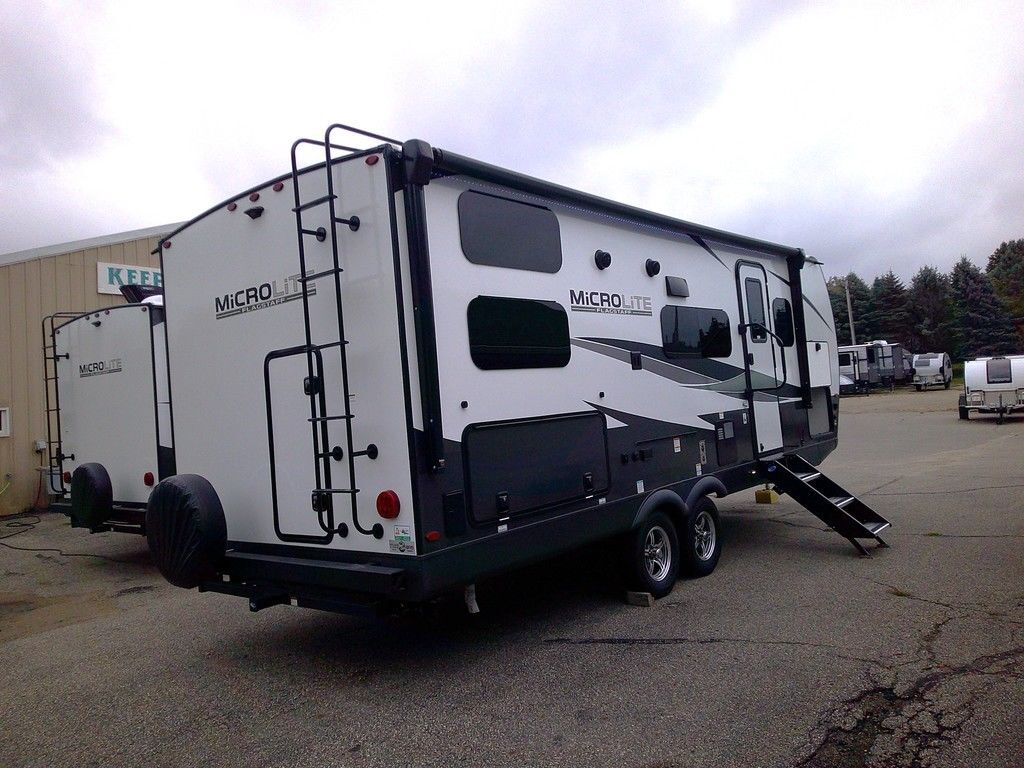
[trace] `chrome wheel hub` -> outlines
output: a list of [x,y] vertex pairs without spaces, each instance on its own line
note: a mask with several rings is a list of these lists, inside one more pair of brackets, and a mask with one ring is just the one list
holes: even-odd
[[716,528],[714,520],[708,512],[702,510],[697,516],[694,522],[694,551],[697,558],[702,561],[707,561],[713,556],[716,544]]
[[671,544],[665,530],[659,526],[654,526],[648,531],[644,545],[644,564],[647,572],[653,581],[658,582],[663,581],[671,568],[672,560]]

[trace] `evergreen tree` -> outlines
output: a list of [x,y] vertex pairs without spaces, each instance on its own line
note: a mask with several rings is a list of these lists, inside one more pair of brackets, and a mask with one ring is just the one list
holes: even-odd
[[863,280],[853,272],[843,277],[833,277],[827,282],[836,326],[838,345],[849,345],[851,341],[846,300],[846,287],[848,284],[853,314],[857,343],[863,343],[870,339],[871,327],[865,325],[865,317],[869,309],[871,291]]
[[988,259],[987,273],[997,294],[1015,318],[1024,318],[1024,238],[1002,243]]
[[838,344],[849,344],[850,335],[844,283],[843,277],[832,277],[827,280],[827,287],[834,320]]
[[951,275],[951,286],[953,298],[953,318],[959,343],[958,356],[962,359],[970,359],[975,357],[1016,353],[1021,344],[1009,314],[997,295],[988,276],[964,256],[955,265]]
[[953,352],[955,348],[952,317],[952,301],[949,278],[932,266],[924,266],[914,275],[908,292],[907,301],[910,330],[909,348],[916,352]]
[[880,339],[909,346],[911,337],[909,316],[907,306],[907,292],[902,282],[891,270],[885,274],[875,278],[871,291],[868,311],[864,319],[864,325],[872,331],[872,336],[863,340]]

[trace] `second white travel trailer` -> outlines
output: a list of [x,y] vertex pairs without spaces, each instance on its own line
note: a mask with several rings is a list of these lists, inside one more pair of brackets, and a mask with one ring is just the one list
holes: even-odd
[[[814,468],[838,443],[838,380],[834,328],[823,273],[802,251],[661,216],[514,173],[413,140],[403,143],[347,128],[383,143],[362,151],[337,145],[333,125],[322,142],[296,142],[292,173],[235,196],[169,235],[159,247],[170,313],[167,328],[178,475],[160,482],[150,499],[146,527],[155,562],[173,584],[247,597],[252,610],[283,603],[350,612],[466,590],[469,603],[476,580],[599,540],[620,537],[633,587],[664,596],[679,575],[704,576],[714,568],[723,544],[712,498],[772,481],[866,553],[861,540],[876,540],[889,523]],[[321,163],[300,169],[296,153],[308,144],[319,148]]]
[[840,394],[870,394],[870,388],[871,382],[869,376],[870,369],[867,362],[865,350],[858,347],[840,347],[837,354],[840,379]]
[[959,418],[966,420],[972,411],[985,414],[995,414],[1001,424],[1005,416],[1024,409],[1024,355],[981,358],[964,363],[964,391],[959,400]]
[[942,386],[949,390],[952,380],[952,364],[948,353],[922,353],[914,355],[912,360],[913,370],[913,383],[917,391],[921,391],[930,386]]
[[61,505],[68,504],[72,525],[96,531],[111,530],[144,533],[145,507],[153,487],[161,478],[175,474],[162,295],[145,297],[130,288],[128,294],[134,302],[82,313],[58,313],[43,320],[44,362],[51,489]]

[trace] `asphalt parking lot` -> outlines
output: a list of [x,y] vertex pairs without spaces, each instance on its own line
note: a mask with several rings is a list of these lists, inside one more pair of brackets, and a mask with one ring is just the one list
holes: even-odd
[[281,606],[251,615],[242,599],[179,590],[165,583],[151,566],[144,540],[129,535],[71,530],[62,516],[47,513],[32,529],[1,521],[0,621],[0,766],[376,766],[448,765],[743,766],[1020,766],[1024,760],[1024,419],[958,421],[955,390],[842,399],[840,446],[823,469],[894,522],[885,548],[867,559],[787,498],[774,505],[755,505],[752,491],[719,502],[725,547],[717,570],[704,580],[682,582],[652,609],[626,605],[610,577],[607,553],[595,549],[480,586],[481,615],[472,618],[453,606],[427,614],[371,621]]

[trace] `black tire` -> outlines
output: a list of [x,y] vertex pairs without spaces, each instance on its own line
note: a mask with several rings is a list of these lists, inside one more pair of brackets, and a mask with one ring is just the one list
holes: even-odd
[[918,392],[921,392],[923,389],[923,385],[918,384],[914,386]]
[[[628,589],[651,593],[656,598],[660,598],[670,593],[678,577],[680,548],[676,526],[664,511],[654,511],[636,529],[629,534],[625,542],[625,567]],[[662,546],[665,557],[662,562],[654,550],[658,545]]]
[[146,518],[147,539],[152,556],[162,575],[172,584],[189,589],[215,577],[226,548],[226,522],[219,497],[210,482],[198,475],[184,474],[170,477],[162,481],[154,488],[147,505]]
[[683,535],[682,556],[681,560],[682,572],[687,578],[699,578],[709,575],[715,569],[721,553],[721,540],[719,518],[716,505],[709,497],[703,496],[695,504],[688,517]]
[[945,381],[943,387],[944,385],[944,389],[949,390],[951,386],[951,380],[949,381]]
[[969,410],[961,405],[958,409],[959,413],[959,420],[969,420]]
[[109,475],[104,466],[97,463],[85,463],[76,468],[72,476],[71,485],[71,519],[73,527],[83,527],[94,531],[110,518],[113,513],[112,487]]

